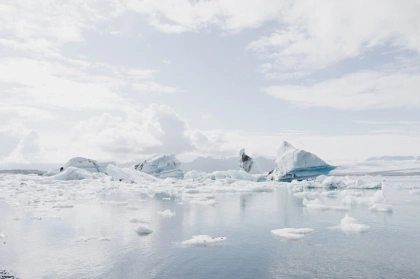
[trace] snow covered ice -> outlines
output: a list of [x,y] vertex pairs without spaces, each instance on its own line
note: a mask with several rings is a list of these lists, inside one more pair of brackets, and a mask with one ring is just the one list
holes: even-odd
[[336,167],[328,164],[314,154],[308,152],[303,150],[298,149],[294,147],[288,142],[284,141],[278,149],[277,154],[276,160],[277,168],[275,168],[269,176],[269,179],[280,181],[291,181],[294,179],[303,179],[312,178],[318,176],[322,174],[327,174]]
[[369,230],[370,228],[369,226],[362,224],[359,223],[355,218],[351,217],[350,217],[347,213],[343,219],[341,219],[341,230],[345,232],[365,232]]
[[184,176],[184,172],[180,168],[181,163],[176,159],[174,153],[169,155],[156,155],[149,158],[142,163],[135,166],[135,170],[144,172],[159,178],[167,178],[169,177],[174,178],[178,178],[182,179]]
[[224,237],[218,237],[214,238],[208,235],[196,235],[198,236],[194,236],[190,239],[182,242],[180,243],[184,245],[201,246],[205,246],[215,244],[223,243],[228,238]]
[[305,234],[309,233],[313,231],[313,229],[309,228],[298,228],[300,229],[292,228],[286,228],[282,229],[279,229],[270,231],[275,235],[278,236],[291,240],[295,240],[303,238]]

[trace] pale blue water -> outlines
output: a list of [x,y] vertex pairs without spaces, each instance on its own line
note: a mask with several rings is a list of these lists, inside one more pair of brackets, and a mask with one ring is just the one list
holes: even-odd
[[[73,208],[50,212],[40,220],[31,219],[36,214],[0,200],[0,232],[8,236],[0,239],[0,269],[13,270],[21,278],[420,278],[420,198],[410,195],[408,189],[399,189],[399,185],[408,186],[420,186],[419,177],[407,178],[389,178],[385,194],[390,204],[394,206],[394,213],[370,212],[365,205],[353,206],[348,213],[362,223],[372,227],[368,232],[360,234],[347,234],[336,228],[347,211],[316,211],[303,207],[302,201],[285,188],[274,188],[273,192],[259,193],[216,193],[215,198],[218,203],[214,206],[192,205],[185,201],[179,205],[179,198],[173,197],[169,200],[161,200],[167,195],[161,194],[151,198],[136,193],[116,192],[106,199],[119,200],[128,200],[140,208],[136,210],[102,204],[97,200],[78,201]],[[184,246],[178,243],[200,234],[228,238],[224,244],[204,247]],[[300,228],[305,226],[315,231],[296,241],[292,241],[276,237],[269,231],[286,227]],[[137,225],[127,221],[130,217],[148,218],[154,232],[146,236],[138,236],[134,230]],[[90,240],[86,242],[77,240],[84,236],[111,236],[111,241]],[[166,209],[177,212],[174,218],[163,218],[156,213]],[[374,191],[364,191],[367,196],[373,195]],[[22,220],[12,220],[16,216],[23,216]],[[55,215],[62,219],[52,219]]]

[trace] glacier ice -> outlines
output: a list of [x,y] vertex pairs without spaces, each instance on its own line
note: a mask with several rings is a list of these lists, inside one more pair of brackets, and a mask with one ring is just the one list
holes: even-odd
[[239,154],[240,158],[239,159],[239,163],[240,169],[248,173],[251,171],[252,167],[254,162],[252,158],[245,154],[245,149],[241,149]]
[[97,177],[99,176],[94,173],[75,167],[69,167],[64,170],[53,176],[47,177],[51,180],[77,180],[92,179],[99,178]]
[[350,217],[347,213],[343,219],[341,219],[341,230],[345,232],[365,232],[369,230],[370,228],[370,226],[358,223],[358,222],[355,218],[351,217]]
[[277,167],[273,171],[269,173],[268,177],[270,180],[285,181],[291,181],[295,179],[300,180],[310,178],[314,178],[322,174],[327,174],[336,167],[328,164],[315,155],[309,152],[295,148],[288,142],[284,141],[280,146],[277,153],[276,161]]
[[313,229],[309,228],[298,228],[300,229],[292,228],[285,228],[281,229],[273,230],[271,231],[274,235],[278,236],[291,240],[296,240],[301,238],[305,236],[304,235],[313,231]]
[[139,224],[135,229],[135,232],[136,230],[137,234],[142,235],[147,235],[152,233],[154,231],[147,226],[142,224]]
[[135,166],[135,170],[144,172],[159,178],[177,178],[182,179],[184,176],[184,172],[180,168],[181,163],[176,159],[174,153],[169,155],[155,155],[147,159],[142,163]]
[[64,165],[63,169],[65,170],[70,167],[74,167],[85,170],[91,172],[100,172],[104,173],[108,165],[116,165],[116,163],[112,161],[107,161],[103,162],[97,161],[94,160],[81,157],[76,157],[71,159]]
[[191,239],[181,242],[181,244],[186,245],[201,246],[205,246],[224,242],[227,238],[225,237],[220,237],[214,238],[210,236],[206,235],[196,235],[198,236],[193,236]]

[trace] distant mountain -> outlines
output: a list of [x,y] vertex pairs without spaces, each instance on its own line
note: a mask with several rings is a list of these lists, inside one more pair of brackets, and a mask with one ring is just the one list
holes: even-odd
[[45,171],[36,170],[18,169],[14,169],[12,170],[0,170],[0,174],[34,174],[41,175],[45,173]]
[[[202,171],[208,173],[216,171],[235,170],[239,170],[239,158],[237,157],[222,158],[202,157],[197,157],[196,159],[190,162],[182,162],[181,167],[185,172],[192,170]],[[253,158],[254,162],[253,170],[255,170],[259,167],[261,173],[268,172],[272,170],[276,167],[275,160],[264,157],[257,157]]]
[[413,156],[384,156],[380,157],[372,157],[367,159],[366,161],[406,161],[415,160],[419,160],[420,156],[417,157]]

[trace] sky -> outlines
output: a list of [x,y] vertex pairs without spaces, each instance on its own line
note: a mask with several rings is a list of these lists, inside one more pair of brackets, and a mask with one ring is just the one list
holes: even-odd
[[0,167],[6,168],[14,164],[61,163],[76,156],[121,162],[135,161],[155,153],[175,153],[180,160],[189,161],[198,156],[228,157],[237,155],[241,147],[254,156],[273,156],[283,140],[316,154],[327,161],[362,160],[372,156],[395,155],[420,155],[420,0],[319,1],[257,0],[110,0],[106,1],[72,0],[61,1],[47,0],[38,1],[4,0],[0,6]]

